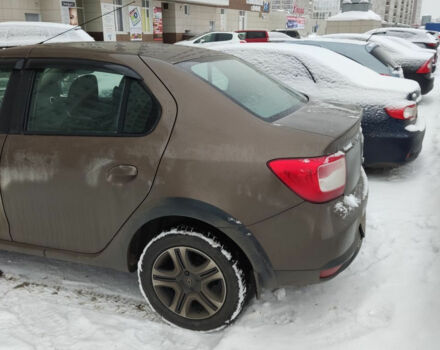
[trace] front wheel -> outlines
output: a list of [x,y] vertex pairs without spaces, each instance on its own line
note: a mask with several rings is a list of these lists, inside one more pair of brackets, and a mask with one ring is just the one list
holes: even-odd
[[140,289],[152,308],[167,321],[178,326],[189,329],[203,331],[218,329],[230,324],[241,312],[246,299],[247,288],[245,275],[238,262],[233,260],[232,254],[214,239],[195,232],[175,230],[160,234],[146,246],[139,261],[138,270]]

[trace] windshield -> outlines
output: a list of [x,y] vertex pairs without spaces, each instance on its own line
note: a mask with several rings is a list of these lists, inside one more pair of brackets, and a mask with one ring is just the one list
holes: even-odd
[[307,102],[307,98],[303,95],[291,90],[241,61],[231,58],[227,58],[219,60],[211,60],[200,62],[196,62],[192,61],[180,63],[179,65],[204,80],[243,107],[258,117],[268,121],[272,121],[283,117],[297,110]]

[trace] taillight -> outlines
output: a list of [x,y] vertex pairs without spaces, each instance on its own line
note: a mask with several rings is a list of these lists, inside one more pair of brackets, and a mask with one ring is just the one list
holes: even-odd
[[290,189],[302,198],[310,202],[321,203],[329,201],[338,197],[344,193],[346,181],[346,161],[345,156],[342,152],[333,155],[315,158],[295,159],[278,159],[268,162],[268,166],[279,179]]
[[390,117],[401,120],[412,120],[416,118],[417,116],[418,109],[416,104],[415,104],[401,108],[388,107],[384,109]]
[[426,62],[418,69],[416,73],[421,74],[427,74],[432,72],[432,63],[433,59],[431,58]]
[[434,48],[438,47],[437,46],[437,43],[427,43],[428,46]]

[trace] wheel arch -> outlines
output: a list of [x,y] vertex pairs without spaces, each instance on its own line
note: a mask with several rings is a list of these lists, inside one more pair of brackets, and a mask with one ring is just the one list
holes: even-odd
[[165,199],[162,203],[146,211],[136,219],[137,226],[129,237],[126,245],[127,269],[133,273],[137,268],[137,263],[146,245],[157,235],[167,230],[178,227],[184,227],[199,230],[204,234],[212,234],[230,249],[234,255],[245,263],[245,267],[251,269],[257,297],[263,287],[272,289],[276,287],[276,279],[270,261],[262,247],[250,231],[236,219],[219,209],[207,203],[196,200],[180,198]]

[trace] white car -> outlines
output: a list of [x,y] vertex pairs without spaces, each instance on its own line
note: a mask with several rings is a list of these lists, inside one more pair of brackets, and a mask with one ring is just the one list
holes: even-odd
[[[40,43],[48,39],[47,43],[93,41],[95,40],[92,37],[79,27],[63,24],[47,22],[22,22],[6,22],[0,23],[0,48],[4,48],[17,46],[32,45]],[[66,33],[59,35],[64,32]]]
[[218,43],[222,44],[239,43],[245,43],[244,39],[245,37],[245,33],[227,32],[210,32],[198,36],[192,39],[188,40],[181,41],[176,43],[176,45],[195,46],[200,46],[210,44],[210,45]]
[[437,49],[439,45],[439,40],[424,30],[408,28],[394,27],[389,28],[380,28],[369,31],[364,34],[371,35],[379,35],[395,37],[405,39],[415,44],[420,47],[430,49]]

